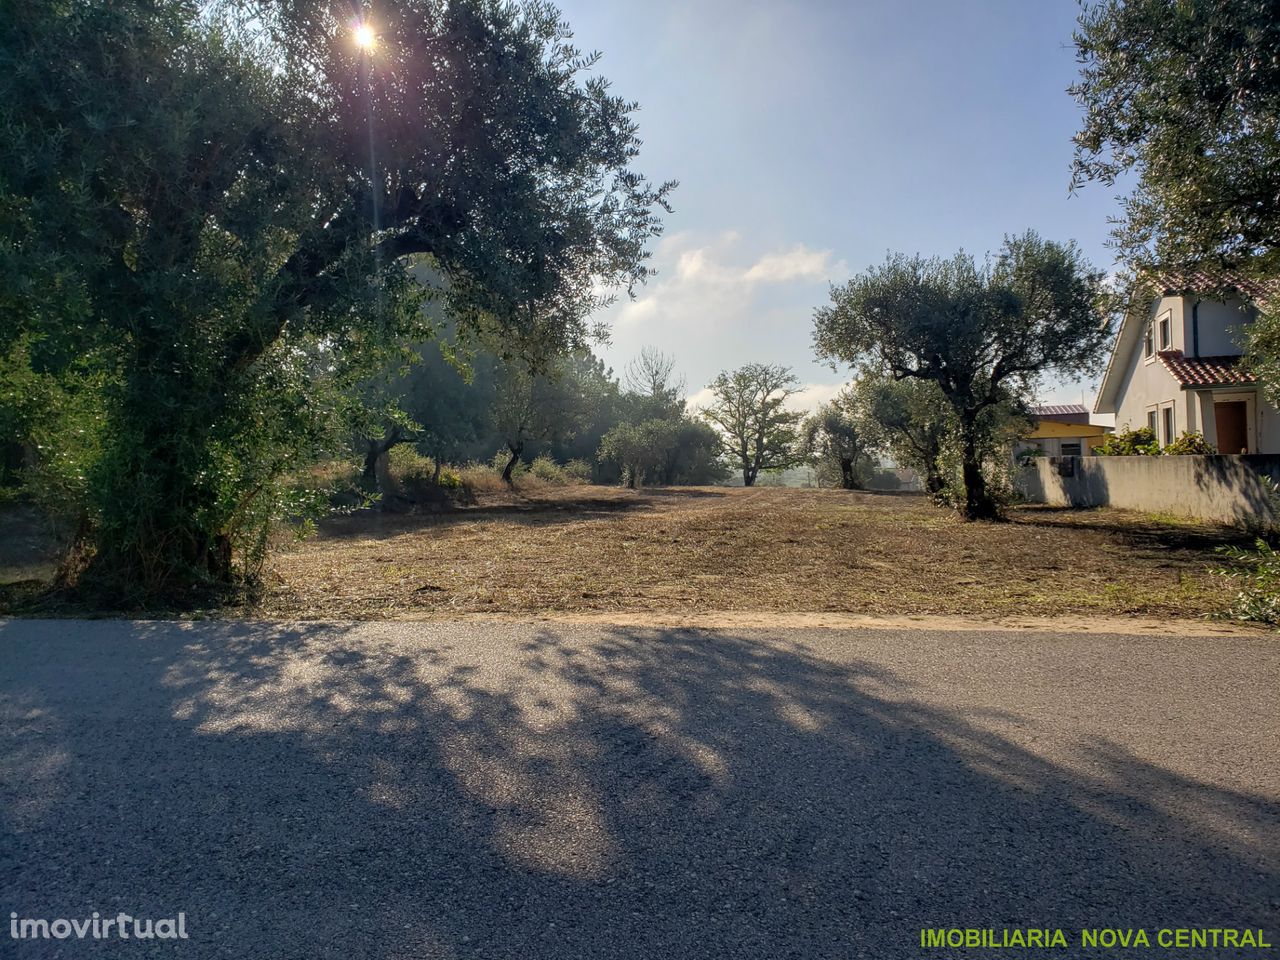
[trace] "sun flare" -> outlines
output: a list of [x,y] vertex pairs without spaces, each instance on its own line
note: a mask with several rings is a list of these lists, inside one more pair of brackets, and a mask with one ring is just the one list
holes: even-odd
[[376,36],[372,27],[367,24],[360,24],[354,28],[354,41],[358,47],[365,51],[370,51],[374,48],[376,40]]

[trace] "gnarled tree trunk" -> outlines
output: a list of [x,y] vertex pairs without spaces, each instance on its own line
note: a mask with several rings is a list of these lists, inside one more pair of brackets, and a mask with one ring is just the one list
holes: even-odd
[[508,447],[511,453],[511,456],[504,469],[502,475],[502,480],[509,485],[514,485],[513,476],[513,472],[516,465],[519,461],[524,448],[524,441],[520,441],[515,444],[508,443]]
[[961,515],[967,520],[988,520],[998,517],[998,506],[990,494],[982,468],[980,448],[978,441],[976,424],[970,421],[962,423],[962,469],[965,497]]

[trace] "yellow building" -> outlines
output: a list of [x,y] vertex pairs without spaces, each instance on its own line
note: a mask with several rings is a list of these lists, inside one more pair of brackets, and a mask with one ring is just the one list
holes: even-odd
[[1088,410],[1082,405],[1075,404],[1038,406],[1032,409],[1036,419],[1034,430],[1019,444],[1017,452],[1021,453],[1036,447],[1046,456],[1092,456],[1092,448],[1102,443],[1110,428],[1090,423]]

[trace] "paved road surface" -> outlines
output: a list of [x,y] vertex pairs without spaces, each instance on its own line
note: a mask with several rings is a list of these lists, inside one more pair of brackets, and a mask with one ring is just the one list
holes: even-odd
[[[920,927],[1080,927],[1263,926],[1280,945],[1280,642],[1270,638],[1164,639],[1011,633],[859,631],[707,631],[555,626],[388,624],[351,626],[64,622],[0,622],[0,910],[28,918],[185,915],[190,939],[177,943],[13,942],[0,930],[0,955],[316,958],[929,958],[946,952],[920,950]],[[978,950],[964,956],[1102,956],[1073,948],[1046,953]]]

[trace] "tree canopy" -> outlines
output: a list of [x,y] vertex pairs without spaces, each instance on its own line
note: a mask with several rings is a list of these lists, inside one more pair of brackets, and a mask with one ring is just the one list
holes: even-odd
[[[1106,0],[1083,9],[1075,39],[1082,74],[1071,90],[1085,112],[1076,140],[1073,189],[1093,180],[1110,187],[1130,172],[1137,177],[1113,232],[1120,252],[1134,275],[1156,268],[1195,268],[1217,288],[1198,291],[1203,294],[1235,295],[1225,274],[1238,271],[1268,281],[1280,276],[1280,57],[1280,21],[1274,0],[1197,0],[1172,4],[1163,0]],[[1280,303],[1261,303],[1259,319],[1245,328],[1247,354],[1273,402],[1280,402]]]
[[751,363],[732,371],[721,372],[711,383],[712,400],[702,412],[702,417],[718,431],[724,455],[740,470],[745,486],[753,486],[762,471],[779,470],[798,464],[803,459],[798,428],[804,414],[787,410],[787,401],[798,392],[799,381],[789,368],[774,364]]
[[1090,266],[1073,243],[1057,244],[1030,232],[1007,239],[996,259],[981,264],[964,252],[947,259],[892,254],[883,264],[831,290],[831,304],[815,311],[814,341],[818,355],[875,373],[880,371],[898,380],[911,379],[935,382],[956,416],[962,455],[966,518],[993,517],[997,509],[983,473],[982,461],[991,409],[1030,397],[1045,374],[1073,377],[1098,367],[1110,337],[1110,327],[1103,309],[1102,274]]
[[356,47],[348,18],[328,2],[81,1],[11,6],[0,39],[0,306],[8,319],[0,342],[5,380],[33,375],[53,405],[89,370],[100,420],[91,444],[70,428],[42,460],[78,462],[72,494],[91,569],[130,593],[179,593],[201,583],[224,584],[251,567],[270,520],[299,509],[283,494],[282,475],[350,434],[352,387],[405,345],[428,337],[418,305],[422,290],[405,272],[410,256],[427,257],[440,279],[437,295],[462,331],[484,331],[504,352],[544,358],[581,345],[592,332],[589,316],[615,289],[640,282],[671,184],[653,185],[632,167],[639,145],[632,104],[612,94],[552,6],[531,2],[401,0],[377,5],[374,49]]
[[1272,256],[1280,245],[1280,59],[1280,21],[1273,0],[1107,0],[1084,7],[1075,39],[1082,75],[1071,91],[1085,112],[1076,140],[1073,188],[1094,180],[1111,187],[1129,172],[1137,173],[1137,182],[1127,198],[1115,235],[1122,253],[1133,266],[1205,264],[1238,266],[1262,254],[1271,257],[1270,270],[1280,267]]

